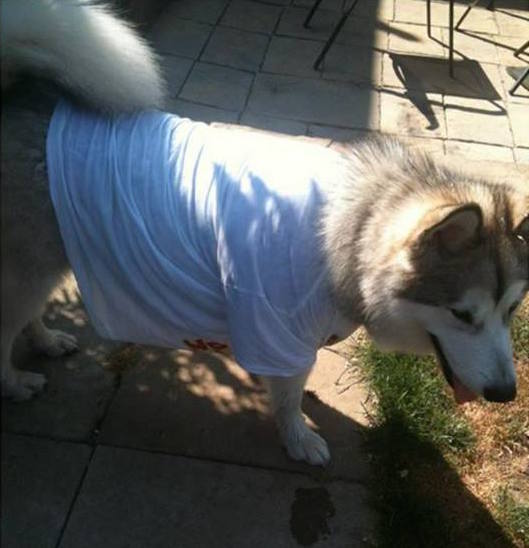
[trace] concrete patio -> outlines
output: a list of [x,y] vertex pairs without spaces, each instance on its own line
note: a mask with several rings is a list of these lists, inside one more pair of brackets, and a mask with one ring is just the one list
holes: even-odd
[[[347,346],[322,350],[305,396],[304,411],[329,443],[334,461],[325,471],[290,461],[281,449],[260,384],[222,354],[110,344],[97,338],[88,322],[72,279],[56,292],[47,310],[48,324],[77,334],[82,351],[60,360],[36,357],[21,337],[14,356],[20,367],[46,372],[49,382],[46,391],[33,401],[20,404],[2,403],[2,547],[201,547],[374,546],[376,538],[376,506],[369,490],[369,457],[362,442],[368,423],[364,413],[366,394],[347,358]],[[455,37],[456,58],[455,79],[449,78],[447,61],[448,1],[433,2],[433,39],[427,38],[424,0],[361,0],[331,50],[320,73],[311,66],[340,15],[342,0],[324,0],[309,30],[301,26],[313,0],[177,0],[169,3],[149,30],[149,38],[162,56],[171,94],[169,109],[181,115],[208,122],[233,124],[305,138],[316,138],[329,145],[377,131],[394,134],[451,162],[529,184],[529,91],[521,86],[515,98],[506,92],[513,83],[505,68],[528,65],[529,54],[513,57],[513,51],[529,38],[529,12],[526,0],[496,0],[495,11],[474,8]],[[456,17],[465,5],[457,4]]]

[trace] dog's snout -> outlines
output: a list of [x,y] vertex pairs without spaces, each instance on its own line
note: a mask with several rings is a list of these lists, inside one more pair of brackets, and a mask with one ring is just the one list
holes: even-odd
[[486,400],[492,402],[508,402],[514,400],[516,396],[516,383],[507,383],[509,384],[496,385],[492,385],[484,388],[483,395]]

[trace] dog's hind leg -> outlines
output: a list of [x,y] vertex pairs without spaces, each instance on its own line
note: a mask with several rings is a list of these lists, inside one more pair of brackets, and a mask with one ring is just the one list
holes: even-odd
[[35,320],[41,313],[51,292],[69,268],[49,193],[46,164],[46,134],[49,116],[18,105],[3,104],[2,115],[1,198],[1,243],[2,253],[1,276],[1,320],[2,395],[18,400],[29,399],[45,385],[44,375],[16,370],[11,361],[12,345],[18,333],[29,323],[28,333],[38,348],[52,355],[74,349],[75,344],[72,339],[46,329],[40,320]]
[[29,338],[33,346],[36,351],[51,357],[58,357],[78,350],[78,345],[77,340],[74,336],[59,330],[47,328],[42,319],[39,317],[29,323],[23,331]]
[[326,441],[307,425],[301,411],[301,405],[304,387],[310,371],[293,377],[262,377],[269,392],[271,406],[282,441],[290,457],[296,460],[302,460],[314,465],[326,465],[330,459],[330,454]]
[[23,401],[29,399],[36,393],[42,390],[46,383],[46,379],[43,374],[27,371],[20,370],[14,367],[11,362],[11,351],[13,342],[17,333],[3,331],[2,336],[2,348],[1,352],[2,366],[1,374],[2,386],[2,397],[13,399],[15,401]]
[[[7,397],[17,401],[27,400],[42,389],[47,384],[43,374],[16,369],[12,363],[11,356],[13,344],[16,337],[31,316],[35,314],[35,307],[42,304],[39,299],[40,295],[36,295],[33,291],[28,294],[17,280],[4,271],[2,278],[2,313],[1,336],[1,365],[2,397]],[[20,294],[20,298],[15,297]]]
[[35,316],[41,312],[51,291],[60,278],[59,274],[39,278],[15,276],[6,271],[4,266],[2,277],[2,321],[1,326],[2,396],[11,398],[17,401],[22,401],[30,398],[44,387],[46,382],[43,374],[26,371],[21,371],[13,366],[11,356],[13,343],[17,335],[22,331],[27,335],[34,348],[41,352],[54,357],[77,350],[78,346],[75,337],[57,330],[47,329],[39,315],[35,320]]

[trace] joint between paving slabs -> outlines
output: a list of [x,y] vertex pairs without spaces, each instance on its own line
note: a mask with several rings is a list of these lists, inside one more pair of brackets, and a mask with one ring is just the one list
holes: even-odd
[[80,493],[89,469],[91,463],[96,450],[96,445],[93,445],[88,459],[80,479],[76,487],[72,500],[70,504],[59,533],[56,544],[55,543],[55,548],[59,548],[62,542],[69,520],[74,508],[76,502]]

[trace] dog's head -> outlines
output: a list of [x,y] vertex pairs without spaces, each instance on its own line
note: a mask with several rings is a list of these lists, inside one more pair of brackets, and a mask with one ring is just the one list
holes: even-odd
[[[493,186],[493,191],[486,193],[482,187],[466,200],[456,199],[446,192],[419,201],[414,200],[399,209],[400,220],[394,226],[393,250],[387,247],[384,254],[387,262],[376,282],[379,288],[364,286],[368,330],[380,347],[388,349],[423,353],[434,351],[458,402],[470,401],[479,395],[490,401],[503,402],[513,400],[516,394],[516,378],[513,361],[510,334],[510,322],[529,287],[529,203],[528,198]],[[383,299],[372,297],[377,290],[382,290]]]

